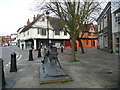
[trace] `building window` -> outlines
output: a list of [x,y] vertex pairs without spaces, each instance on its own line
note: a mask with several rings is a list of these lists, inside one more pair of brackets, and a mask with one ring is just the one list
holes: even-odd
[[101,21],[101,31],[103,28],[103,18]]
[[43,17],[40,19],[43,21],[45,21],[45,18]]
[[104,47],[107,48],[108,48],[108,36],[104,36],[104,40],[103,38],[104,42]]
[[28,30],[27,35],[29,35],[29,31]]
[[23,36],[25,36],[25,32],[24,31]]
[[119,22],[117,23],[120,24],[120,13],[117,13],[115,17],[115,22]]
[[86,45],[88,45],[88,40],[86,40]]
[[46,29],[43,29],[42,27],[41,31],[41,35],[46,35]]
[[38,28],[37,30],[37,34],[46,35],[46,29],[42,28]]
[[91,36],[94,36],[94,33],[92,31]]
[[91,32],[88,32],[88,36],[91,36]]
[[60,30],[55,30],[55,35],[60,35]]
[[105,15],[104,18],[104,28],[107,27],[107,15]]
[[40,34],[40,29],[38,27],[37,32],[37,34]]
[[64,31],[64,35],[67,35],[67,31]]
[[116,53],[120,53],[120,38],[116,38]]
[[98,24],[98,33],[100,30],[100,24]]

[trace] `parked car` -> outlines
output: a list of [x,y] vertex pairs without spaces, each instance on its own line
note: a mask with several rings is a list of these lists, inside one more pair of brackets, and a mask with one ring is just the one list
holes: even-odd
[[4,46],[4,47],[9,45],[6,43],[2,45]]

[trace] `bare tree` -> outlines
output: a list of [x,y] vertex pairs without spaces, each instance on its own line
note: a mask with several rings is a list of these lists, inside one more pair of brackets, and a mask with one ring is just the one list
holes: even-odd
[[95,12],[101,9],[100,6],[101,5],[97,2],[94,1],[96,0],[82,0],[82,3],[81,1],[80,3],[81,0],[63,0],[61,3],[60,0],[50,0],[50,2],[47,2],[43,7],[39,7],[38,6],[39,10],[49,11],[53,13],[61,19],[62,24],[63,24],[65,29],[69,34],[71,38],[71,43],[72,47],[71,49],[72,57],[72,61],[76,61],[75,48],[75,42],[77,39],[79,35],[80,31],[82,31],[87,18],[91,16]]

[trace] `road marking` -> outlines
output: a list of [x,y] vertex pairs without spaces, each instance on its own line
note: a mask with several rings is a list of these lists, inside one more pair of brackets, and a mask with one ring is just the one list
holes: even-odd
[[10,65],[8,64],[6,64],[5,67]]
[[10,61],[9,63],[4,66],[9,66],[10,65]]
[[21,59],[22,55],[21,54],[17,60],[18,61]]

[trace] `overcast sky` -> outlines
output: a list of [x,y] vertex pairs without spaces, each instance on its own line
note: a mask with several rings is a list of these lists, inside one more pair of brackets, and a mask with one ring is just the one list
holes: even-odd
[[12,33],[16,33],[16,32],[18,29],[19,28],[25,25],[26,25],[27,19],[29,18],[31,22],[32,20],[32,19],[35,13],[35,15],[39,12],[35,12],[32,10],[31,9],[35,8],[33,7],[34,5],[34,1],[36,0],[0,0],[0,35],[10,35]]
[[16,32],[18,28],[23,26],[26,25],[27,20],[28,18],[32,18],[34,15],[36,13],[31,10],[33,7],[33,1],[35,0],[0,0],[0,35],[8,35],[6,34],[16,33]]

